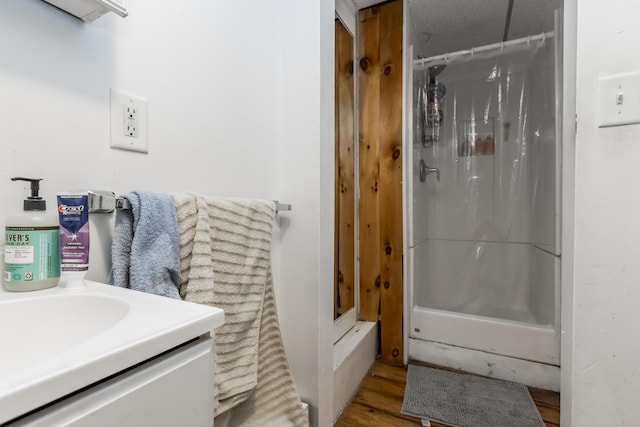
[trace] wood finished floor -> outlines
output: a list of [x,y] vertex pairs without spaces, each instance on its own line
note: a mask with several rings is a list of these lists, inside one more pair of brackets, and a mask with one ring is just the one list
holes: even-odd
[[[397,427],[410,426],[421,426],[420,419],[400,414],[404,395],[407,367],[393,367],[377,360],[370,372],[364,380],[354,398],[344,410],[334,427],[373,426]],[[547,427],[559,427],[560,421],[560,394],[529,387],[530,393]],[[432,427],[451,427],[449,425],[432,422]],[[423,365],[442,369],[451,370],[428,364]]]

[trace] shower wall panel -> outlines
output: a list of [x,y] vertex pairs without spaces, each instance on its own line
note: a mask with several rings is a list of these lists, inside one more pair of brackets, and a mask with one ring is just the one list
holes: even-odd
[[[528,242],[531,221],[530,168],[526,155],[529,143],[527,116],[529,105],[522,101],[529,91],[525,66],[511,67],[509,75],[487,80],[494,71],[490,63],[483,67],[470,68],[460,65],[445,69],[440,79],[447,87],[444,110],[444,120],[439,139],[432,147],[423,148],[420,143],[420,130],[414,125],[414,169],[414,192],[413,196],[414,221],[413,246],[427,239],[473,240],[478,241]],[[495,144],[495,152],[488,155],[460,156],[461,146],[465,140],[464,129],[471,123],[490,130]],[[429,175],[424,183],[419,182],[417,172],[422,158],[428,166],[440,168],[441,180],[437,181],[435,175]],[[419,122],[419,111],[414,114],[414,123]]]
[[548,252],[559,255],[560,251],[556,238],[560,231],[556,229],[557,219],[560,207],[556,205],[559,177],[555,175],[558,169],[555,165],[562,160],[556,155],[557,151],[555,129],[555,118],[556,100],[554,88],[554,78],[555,68],[553,62],[552,43],[542,49],[535,61],[530,62],[528,72],[528,79],[531,84],[529,110],[531,143],[530,148],[531,189],[532,205],[530,243]]

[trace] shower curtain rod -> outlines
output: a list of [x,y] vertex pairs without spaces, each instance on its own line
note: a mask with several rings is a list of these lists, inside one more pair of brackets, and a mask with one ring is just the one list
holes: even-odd
[[428,63],[431,65],[435,62],[443,64],[448,64],[452,59],[456,59],[468,55],[472,57],[476,54],[481,53],[485,53],[494,50],[498,50],[503,51],[508,48],[518,47],[524,45],[531,46],[531,43],[540,42],[539,46],[543,45],[546,39],[551,39],[554,35],[553,31],[542,33],[537,35],[529,36],[517,39],[487,45],[434,56],[426,58],[422,58],[414,61],[414,66],[422,66]]

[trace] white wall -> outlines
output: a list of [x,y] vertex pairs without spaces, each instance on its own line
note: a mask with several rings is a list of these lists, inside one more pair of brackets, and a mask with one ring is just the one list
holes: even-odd
[[[277,102],[279,91],[278,36],[277,13],[257,0],[250,6],[256,13],[249,14],[232,3],[213,5],[203,2],[197,7],[176,10],[172,2],[132,2],[129,18],[123,19],[111,14],[88,25],[38,0],[18,2],[1,2],[0,15],[0,74],[3,90],[0,99],[0,157],[4,160],[0,166],[0,189],[5,199],[0,210],[0,222],[11,212],[20,208],[26,186],[12,182],[7,178],[18,175],[45,178],[41,187],[51,209],[55,212],[55,192],[67,188],[83,188],[109,190],[122,193],[135,189],[172,192],[191,190],[211,194],[279,198],[278,159],[279,134]],[[109,145],[109,87],[119,88],[149,98],[149,155],[111,149]],[[98,267],[104,256],[94,244],[92,278],[104,279],[104,269]],[[254,33],[273,34],[269,37],[246,37]]]
[[[332,230],[332,197],[328,197],[333,171],[325,162],[332,153],[332,90],[322,92],[321,87],[332,87],[332,55],[326,51],[333,43],[333,2],[319,1],[178,2],[165,0],[129,2],[130,16],[124,19],[111,14],[87,25],[39,0],[0,3],[0,159],[1,221],[20,208],[27,186],[11,182],[8,177],[21,175],[43,178],[42,189],[50,210],[55,207],[55,192],[67,188],[110,190],[120,194],[135,189],[166,192],[193,191],[214,195],[269,198],[293,203],[294,211],[280,216],[274,240],[274,270],[281,325],[288,355],[301,396],[331,417],[330,381],[331,357],[323,359],[331,349],[331,249],[327,243],[333,238],[323,230]],[[148,98],[150,146],[149,155],[109,149],[109,90],[112,86]],[[91,278],[105,281],[108,270],[109,220],[94,218],[100,232],[92,235]]]
[[295,215],[291,215],[291,221],[282,222],[282,283],[287,285],[279,290],[288,294],[278,301],[286,299],[288,309],[279,311],[284,338],[295,350],[296,358],[289,357],[290,364],[299,381],[300,394],[312,404],[312,416],[322,426],[332,426],[333,356],[333,229],[334,129],[333,116],[334,94],[334,1],[316,1],[282,0],[283,8],[281,12],[282,42],[280,115],[283,145],[280,157],[280,195],[294,204]]
[[640,213],[640,199],[638,191],[638,172],[640,168],[640,125],[598,129],[597,124],[597,110],[596,93],[599,76],[640,70],[640,56],[635,48],[640,41],[640,27],[636,24],[640,11],[640,3],[623,0],[612,0],[607,2],[577,1],[577,132],[575,148],[575,236],[573,330],[574,341],[571,374],[572,401],[566,406],[571,407],[572,426],[635,425],[640,424],[640,409],[636,397],[640,395],[638,326],[640,319],[640,287],[637,282],[640,275],[640,228],[636,226]]

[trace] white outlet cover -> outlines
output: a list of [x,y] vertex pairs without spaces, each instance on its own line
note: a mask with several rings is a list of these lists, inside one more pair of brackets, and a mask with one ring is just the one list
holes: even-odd
[[640,72],[626,73],[599,77],[598,82],[598,127],[616,126],[640,123]]
[[[147,153],[149,149],[148,126],[148,100],[138,95],[132,94],[118,89],[110,88],[110,147],[125,150]],[[126,106],[134,106],[138,115],[138,129],[137,136],[127,136],[124,131],[127,125],[123,117],[123,112]]]

